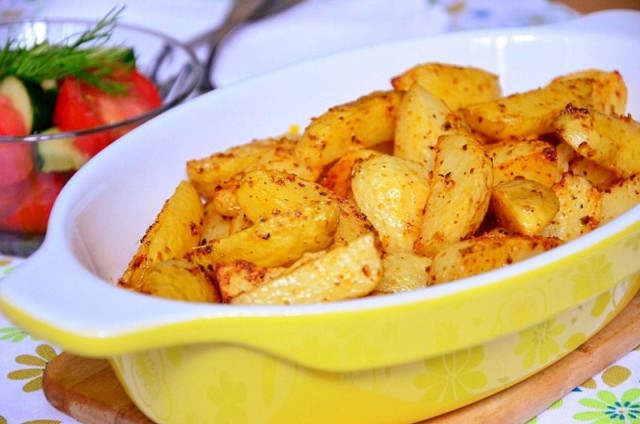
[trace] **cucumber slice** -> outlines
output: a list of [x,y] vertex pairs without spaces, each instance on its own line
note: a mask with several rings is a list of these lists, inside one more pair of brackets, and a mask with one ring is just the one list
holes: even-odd
[[[89,160],[89,156],[76,148],[73,142],[73,138],[62,138],[60,139],[54,139],[36,142],[35,146],[36,160],[36,164],[39,170],[43,172],[63,172],[76,170]],[[42,134],[59,132],[58,128],[50,128]]]
[[59,89],[58,81],[50,79],[46,80],[43,80],[40,84],[41,88],[45,91],[53,90],[57,93],[58,87]]
[[50,127],[57,94],[57,88],[43,88],[43,85],[28,81],[22,80],[12,74],[4,78],[0,83],[0,94],[10,98],[14,106],[23,116],[28,130],[31,133],[40,131]]

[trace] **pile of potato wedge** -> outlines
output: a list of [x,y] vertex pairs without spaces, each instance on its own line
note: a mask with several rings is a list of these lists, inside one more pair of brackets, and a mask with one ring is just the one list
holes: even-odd
[[348,103],[335,106],[311,120],[301,134],[292,131],[273,138],[258,140],[186,162],[186,179],[180,182],[140,241],[140,245],[117,285],[151,295],[180,300],[237,304],[292,304],[326,302],[413,290],[450,282],[511,264],[560,245],[598,227],[640,203],[640,124],[626,114],[627,88],[620,72],[589,69],[558,77],[541,87],[503,97],[498,77],[483,69],[431,62],[420,64],[391,79],[389,90],[371,92]]

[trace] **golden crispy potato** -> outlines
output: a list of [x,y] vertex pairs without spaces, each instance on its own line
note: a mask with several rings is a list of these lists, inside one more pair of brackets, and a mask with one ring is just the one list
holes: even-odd
[[608,114],[612,114],[621,115],[625,113],[628,97],[628,90],[621,74],[617,71],[609,72],[597,69],[589,69],[581,71],[575,72],[554,78],[551,83],[552,84],[562,81],[585,78],[594,80],[594,105],[596,109]]
[[559,209],[559,202],[555,193],[552,189],[532,180],[522,179],[501,182],[493,187],[490,205],[490,211],[497,219],[499,226],[516,233],[529,236],[539,234],[555,216]]
[[570,105],[566,107],[553,124],[559,138],[571,146],[579,154],[614,172],[619,176],[627,178],[640,172],[640,123],[627,116],[623,117],[619,116],[607,115],[592,109],[574,107]]
[[204,205],[204,209],[201,233],[201,240],[200,244],[228,235],[230,232],[231,219],[223,217],[215,209],[212,202],[209,202]]
[[203,205],[195,188],[188,181],[181,181],[171,196],[164,204],[153,223],[147,230],[141,240],[138,248],[119,281],[119,285],[137,290],[141,285],[147,271],[154,263],[173,258],[181,258],[185,253],[198,244],[200,240],[203,215]]
[[394,156],[412,160],[422,163],[429,172],[433,169],[435,160],[435,148],[439,135],[469,134],[466,123],[448,107],[445,102],[418,84],[414,84],[406,92],[399,105],[395,133]]
[[[604,190],[620,179],[614,172],[599,165],[595,162],[586,158],[576,154],[568,163],[568,170],[572,173],[586,178],[593,185],[600,190]],[[562,143],[563,145],[567,145],[566,143]]]
[[339,198],[338,202],[340,210],[340,217],[334,237],[333,245],[344,245],[361,237],[366,234],[375,233],[375,229],[364,213],[358,209],[356,205],[349,199],[345,198]]
[[551,186],[559,201],[559,209],[557,214],[540,234],[549,237],[555,237],[565,241],[573,239],[594,229],[599,225],[601,212],[601,194],[586,178],[566,172],[560,182]]
[[473,234],[480,226],[488,209],[493,182],[493,172],[491,159],[480,144],[474,138],[466,136],[443,136],[439,140],[436,150],[436,162],[419,239],[414,247],[417,253],[431,257],[444,245],[456,242]]
[[368,234],[344,246],[337,247],[320,256],[297,267],[290,272],[280,277],[264,283],[252,290],[242,293],[231,300],[232,304],[293,304],[327,302],[349,299],[364,296],[372,292],[378,284],[382,275],[382,269],[380,255],[375,246],[373,234]]
[[393,140],[395,130],[396,112],[403,93],[395,91],[380,91],[369,94],[349,103],[333,107],[320,116],[313,119],[303,133],[296,149],[296,157],[303,163],[313,169],[321,168],[342,157],[349,152],[374,146],[384,142]]
[[251,227],[255,223],[248,218],[246,216],[242,211],[239,214],[229,219],[229,228],[228,235],[233,234],[242,231]]
[[570,145],[560,140],[556,147],[557,165],[556,182],[560,181],[564,173],[568,172],[585,177],[596,187],[600,190],[604,190],[614,183],[620,178],[612,171],[599,165],[595,162],[578,154]]
[[490,271],[512,264],[556,247],[562,243],[559,239],[536,236],[506,235],[493,232],[446,246],[434,257],[430,269],[429,284],[439,284],[448,282]]
[[302,135],[294,134],[259,140],[186,163],[189,182],[183,181],[163,207],[119,281],[119,285],[153,295],[182,300],[239,304],[286,304],[324,302],[419,289],[500,268],[558,246],[609,221],[640,203],[640,124],[624,114],[628,93],[620,72],[589,69],[554,78],[547,86],[501,98],[497,76],[482,69],[426,62],[392,78],[393,91],[377,91],[333,108],[312,119]]
[[223,303],[231,303],[234,298],[243,293],[250,291],[266,282],[279,278],[294,271],[296,269],[326,254],[328,250],[323,250],[316,252],[307,252],[303,256],[288,267],[262,267],[247,261],[239,260],[223,263],[216,267],[215,272],[215,276],[222,299]]
[[256,140],[246,144],[230,148],[223,152],[213,154],[204,158],[189,160],[187,164],[187,174],[189,179],[204,199],[211,199],[216,188],[221,185],[239,172],[246,172],[253,169],[264,169],[285,170],[296,174],[303,178],[315,180],[321,170],[307,167],[295,157],[295,151],[297,144],[298,138],[290,133],[280,137],[270,138],[262,140]]
[[356,162],[366,159],[371,156],[377,156],[383,153],[370,149],[362,149],[356,151],[350,152],[338,160],[319,178],[318,182],[323,186],[331,190],[337,195],[341,197],[351,197],[351,182],[352,168]]
[[556,177],[555,182],[557,182],[561,179],[565,172],[568,172],[570,169],[570,164],[573,160],[579,156],[573,149],[573,148],[566,143],[560,141],[555,148],[556,151],[557,165]]
[[316,200],[322,200],[327,198],[328,190],[320,185],[283,170],[268,169],[264,168],[239,172],[217,187],[214,192],[211,202],[215,211],[224,216],[234,217],[243,211],[251,221],[266,217],[276,210],[280,211],[292,209],[312,199],[308,196],[313,196]]
[[221,264],[215,268],[215,277],[219,288],[223,303],[230,303],[233,298],[262,284],[268,278],[269,268],[264,267],[242,260],[237,260]]
[[314,182],[306,180],[288,172],[262,169],[245,172],[238,185],[236,191],[236,201],[249,220],[256,222],[267,219],[272,216],[296,210],[310,204],[319,203],[334,202],[332,195],[328,189]]
[[547,142],[537,139],[518,139],[514,140],[507,140],[485,145],[485,148],[493,162],[493,185],[519,178],[523,178],[536,181],[548,187],[555,183],[558,165],[556,152],[554,146]]
[[429,279],[428,269],[432,262],[431,258],[424,257],[410,252],[403,252],[401,253],[385,253],[382,258],[382,264],[383,274],[380,282],[375,290],[374,294],[382,294],[402,292],[427,287]]
[[606,223],[627,211],[640,203],[640,175],[636,174],[626,179],[620,181],[612,185],[606,190],[602,192],[601,222]]
[[366,216],[377,231],[384,251],[407,252],[413,251],[413,246],[420,234],[420,229],[424,207],[429,193],[429,177],[422,164],[409,160],[387,155],[371,156],[353,167],[352,188],[353,196],[358,207]]
[[180,259],[169,259],[153,264],[149,269],[145,275],[139,291],[150,295],[177,300],[196,302],[220,303],[221,299],[214,282],[204,270],[199,266],[188,261]]
[[236,193],[244,173],[242,171],[235,174],[227,180],[220,182],[213,190],[205,201],[211,204],[212,209],[217,213],[225,217],[234,217],[242,213],[242,209],[238,203]]
[[335,203],[329,201],[322,203],[316,201],[300,208],[282,213],[257,222],[245,229],[220,238],[198,247],[189,252],[187,258],[203,266],[207,269],[215,268],[219,264],[236,260],[245,260],[261,266],[272,267],[287,265],[298,259],[306,252],[313,252],[327,248],[332,242],[339,218],[339,208]]
[[553,131],[552,124],[554,120],[566,106],[571,103],[581,106],[591,104],[594,84],[592,79],[575,79],[573,80],[559,81],[541,88],[511,95],[506,97],[487,102],[471,104],[462,108],[462,113],[471,128],[489,139],[499,140],[532,136],[539,136]]
[[395,90],[408,91],[413,84],[418,84],[446,103],[448,107],[454,110],[471,103],[490,101],[501,96],[501,91],[498,76],[483,69],[432,62],[418,65],[397,76],[392,78],[391,82]]

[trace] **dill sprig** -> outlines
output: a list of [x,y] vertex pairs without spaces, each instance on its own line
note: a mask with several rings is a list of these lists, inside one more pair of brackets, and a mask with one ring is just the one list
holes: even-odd
[[116,24],[118,16],[124,8],[116,9],[114,8],[92,28],[86,30],[76,37],[69,37],[58,44],[52,44],[45,40],[29,47],[21,46],[13,39],[8,39],[0,55],[0,78],[9,75],[15,75],[19,78],[39,82],[50,80],[60,80],[68,76],[72,76],[86,83],[113,94],[124,94],[127,88],[124,84],[112,80],[107,77],[120,70],[131,71],[135,66],[135,59],[132,49],[119,46],[111,47],[105,47],[105,43],[109,40]]

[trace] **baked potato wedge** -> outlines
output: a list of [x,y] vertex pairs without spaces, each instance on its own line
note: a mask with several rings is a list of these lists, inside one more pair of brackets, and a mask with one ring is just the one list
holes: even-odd
[[[621,178],[614,172],[600,165],[593,161],[578,154],[577,154],[568,162],[568,170],[572,173],[584,177],[594,186],[600,190],[605,190]],[[567,143],[561,143],[564,145]]]
[[450,109],[454,110],[471,103],[476,103],[494,100],[501,96],[501,89],[497,75],[480,68],[433,62],[416,65],[399,75],[392,78],[391,83],[396,90],[407,91],[415,84],[420,85],[437,97],[443,100]]
[[244,213],[240,212],[240,213],[233,217],[229,219],[229,229],[228,234],[231,235],[249,228],[254,224]]
[[554,120],[567,105],[587,106],[593,103],[594,84],[593,79],[586,78],[560,81],[541,88],[518,93],[491,101],[467,105],[461,109],[464,117],[471,128],[489,139],[496,140],[534,136],[539,136],[553,131],[552,125]]
[[494,232],[452,244],[445,247],[434,257],[429,270],[429,285],[444,283],[461,279],[500,268],[544,252],[558,246],[562,243],[559,239],[535,236],[511,235]]
[[238,203],[236,193],[241,180],[244,175],[244,171],[240,171],[224,181],[221,181],[213,190],[205,200],[205,203],[210,204],[214,211],[224,217],[234,217],[242,213],[242,209]]
[[436,161],[425,210],[424,218],[420,230],[420,237],[414,247],[416,253],[431,257],[446,244],[457,242],[472,235],[480,226],[488,209],[493,185],[493,168],[491,159],[482,146],[471,136],[440,136],[436,150]]
[[204,208],[201,233],[201,242],[198,244],[203,244],[207,242],[230,234],[231,220],[232,219],[224,217],[217,212],[214,207],[212,202],[208,202],[204,204]]
[[207,157],[187,161],[186,168],[188,178],[204,199],[210,200],[216,189],[236,174],[240,172],[245,172],[255,169],[264,169],[285,170],[307,179],[315,180],[322,169],[308,167],[296,158],[295,152],[298,140],[297,136],[287,134],[282,136],[254,141],[227,149],[223,152],[213,154]]
[[468,134],[469,132],[464,121],[448,107],[445,102],[418,84],[414,84],[406,92],[402,99],[398,108],[393,155],[398,157],[412,160],[422,163],[428,171],[433,170],[435,159],[435,148],[439,136],[443,135]]
[[572,240],[596,228],[600,224],[601,208],[601,194],[586,178],[570,173],[564,174],[560,181],[552,186],[552,190],[556,193],[559,203],[559,209],[556,215],[543,230],[540,234],[544,236],[558,238],[564,241]]
[[326,188],[314,182],[301,178],[294,174],[288,172],[263,169],[246,172],[240,180],[236,190],[236,201],[247,218],[254,222],[268,219],[273,216],[295,210],[314,203],[328,203],[335,202],[333,194]]
[[486,150],[493,161],[493,181],[494,185],[507,181],[522,178],[536,181],[548,187],[555,183],[558,168],[556,150],[553,145],[545,141],[534,138],[532,139],[511,139],[485,145]]
[[352,190],[356,205],[367,217],[376,230],[384,251],[405,252],[413,252],[413,245],[419,236],[423,212],[429,192],[429,175],[421,164],[410,160],[388,155],[371,156],[353,167]]
[[346,198],[338,198],[338,203],[340,210],[340,216],[334,237],[333,245],[344,245],[361,237],[367,234],[376,234],[374,227],[363,212],[358,209],[354,202]]
[[634,120],[629,116],[608,115],[591,108],[577,107],[569,104],[552,124],[559,138],[568,144],[579,154],[614,172],[618,176],[626,178],[640,172],[640,122]]
[[380,282],[375,290],[374,294],[385,294],[402,292],[427,287],[429,279],[428,269],[432,262],[431,258],[424,257],[411,252],[402,252],[400,253],[385,253],[382,258],[382,264],[383,274]]
[[529,236],[538,235],[556,215],[559,209],[559,201],[554,191],[550,188],[535,181],[526,179],[518,179],[499,183],[493,187],[490,205],[490,211],[497,220],[499,226],[515,233]]
[[559,141],[555,147],[556,152],[557,164],[556,178],[554,182],[558,182],[566,172],[570,171],[570,164],[573,160],[579,156],[573,149],[573,148],[566,143]]
[[403,94],[398,91],[376,91],[351,102],[331,108],[323,114],[313,119],[304,131],[296,148],[296,158],[303,164],[312,169],[320,169],[352,151],[371,147],[381,143],[393,140],[395,128],[397,109]]
[[147,230],[141,240],[138,248],[118,282],[120,286],[132,289],[139,289],[143,282],[147,272],[155,263],[170,259],[180,258],[187,252],[198,244],[200,240],[204,208],[199,195],[195,188],[187,181],[181,181],[172,194],[165,202],[155,220]]
[[601,211],[601,223],[606,223],[617,217],[640,203],[640,174],[637,174],[617,182],[602,192]]
[[364,296],[372,292],[378,284],[382,275],[382,269],[380,255],[376,248],[373,234],[368,234],[343,246],[335,247],[326,253],[299,266],[295,267],[292,271],[272,280],[265,282],[254,289],[238,295],[231,300],[231,304],[252,304],[256,305],[277,304],[293,304],[326,302],[344,300]]
[[221,299],[213,279],[198,265],[183,259],[169,259],[160,262],[154,263],[146,273],[139,291],[146,294],[171,299],[195,302],[216,303],[220,303]]
[[334,192],[337,196],[344,197],[351,197],[351,179],[353,166],[359,161],[366,159],[371,156],[377,156],[383,154],[375,150],[369,149],[362,149],[348,153],[331,165],[327,171],[319,178],[318,183]]
[[236,260],[221,264],[215,268],[215,278],[217,282],[223,303],[230,303],[233,298],[243,293],[254,289],[263,283],[268,279],[269,269],[243,260]]
[[606,114],[610,114],[621,115],[625,113],[628,97],[628,90],[623,78],[619,71],[605,71],[598,69],[587,69],[580,71],[574,72],[554,78],[551,83],[552,84],[562,81],[585,78],[594,80],[594,87],[593,102],[596,109]]
[[266,219],[257,221],[247,228],[214,240],[191,250],[186,257],[207,269],[214,269],[218,264],[239,260],[251,262],[257,265],[268,267],[276,267],[290,264],[301,257],[306,252],[314,252],[327,248],[333,241],[334,234],[339,220],[339,208],[334,202],[314,202],[296,209],[273,215]]

